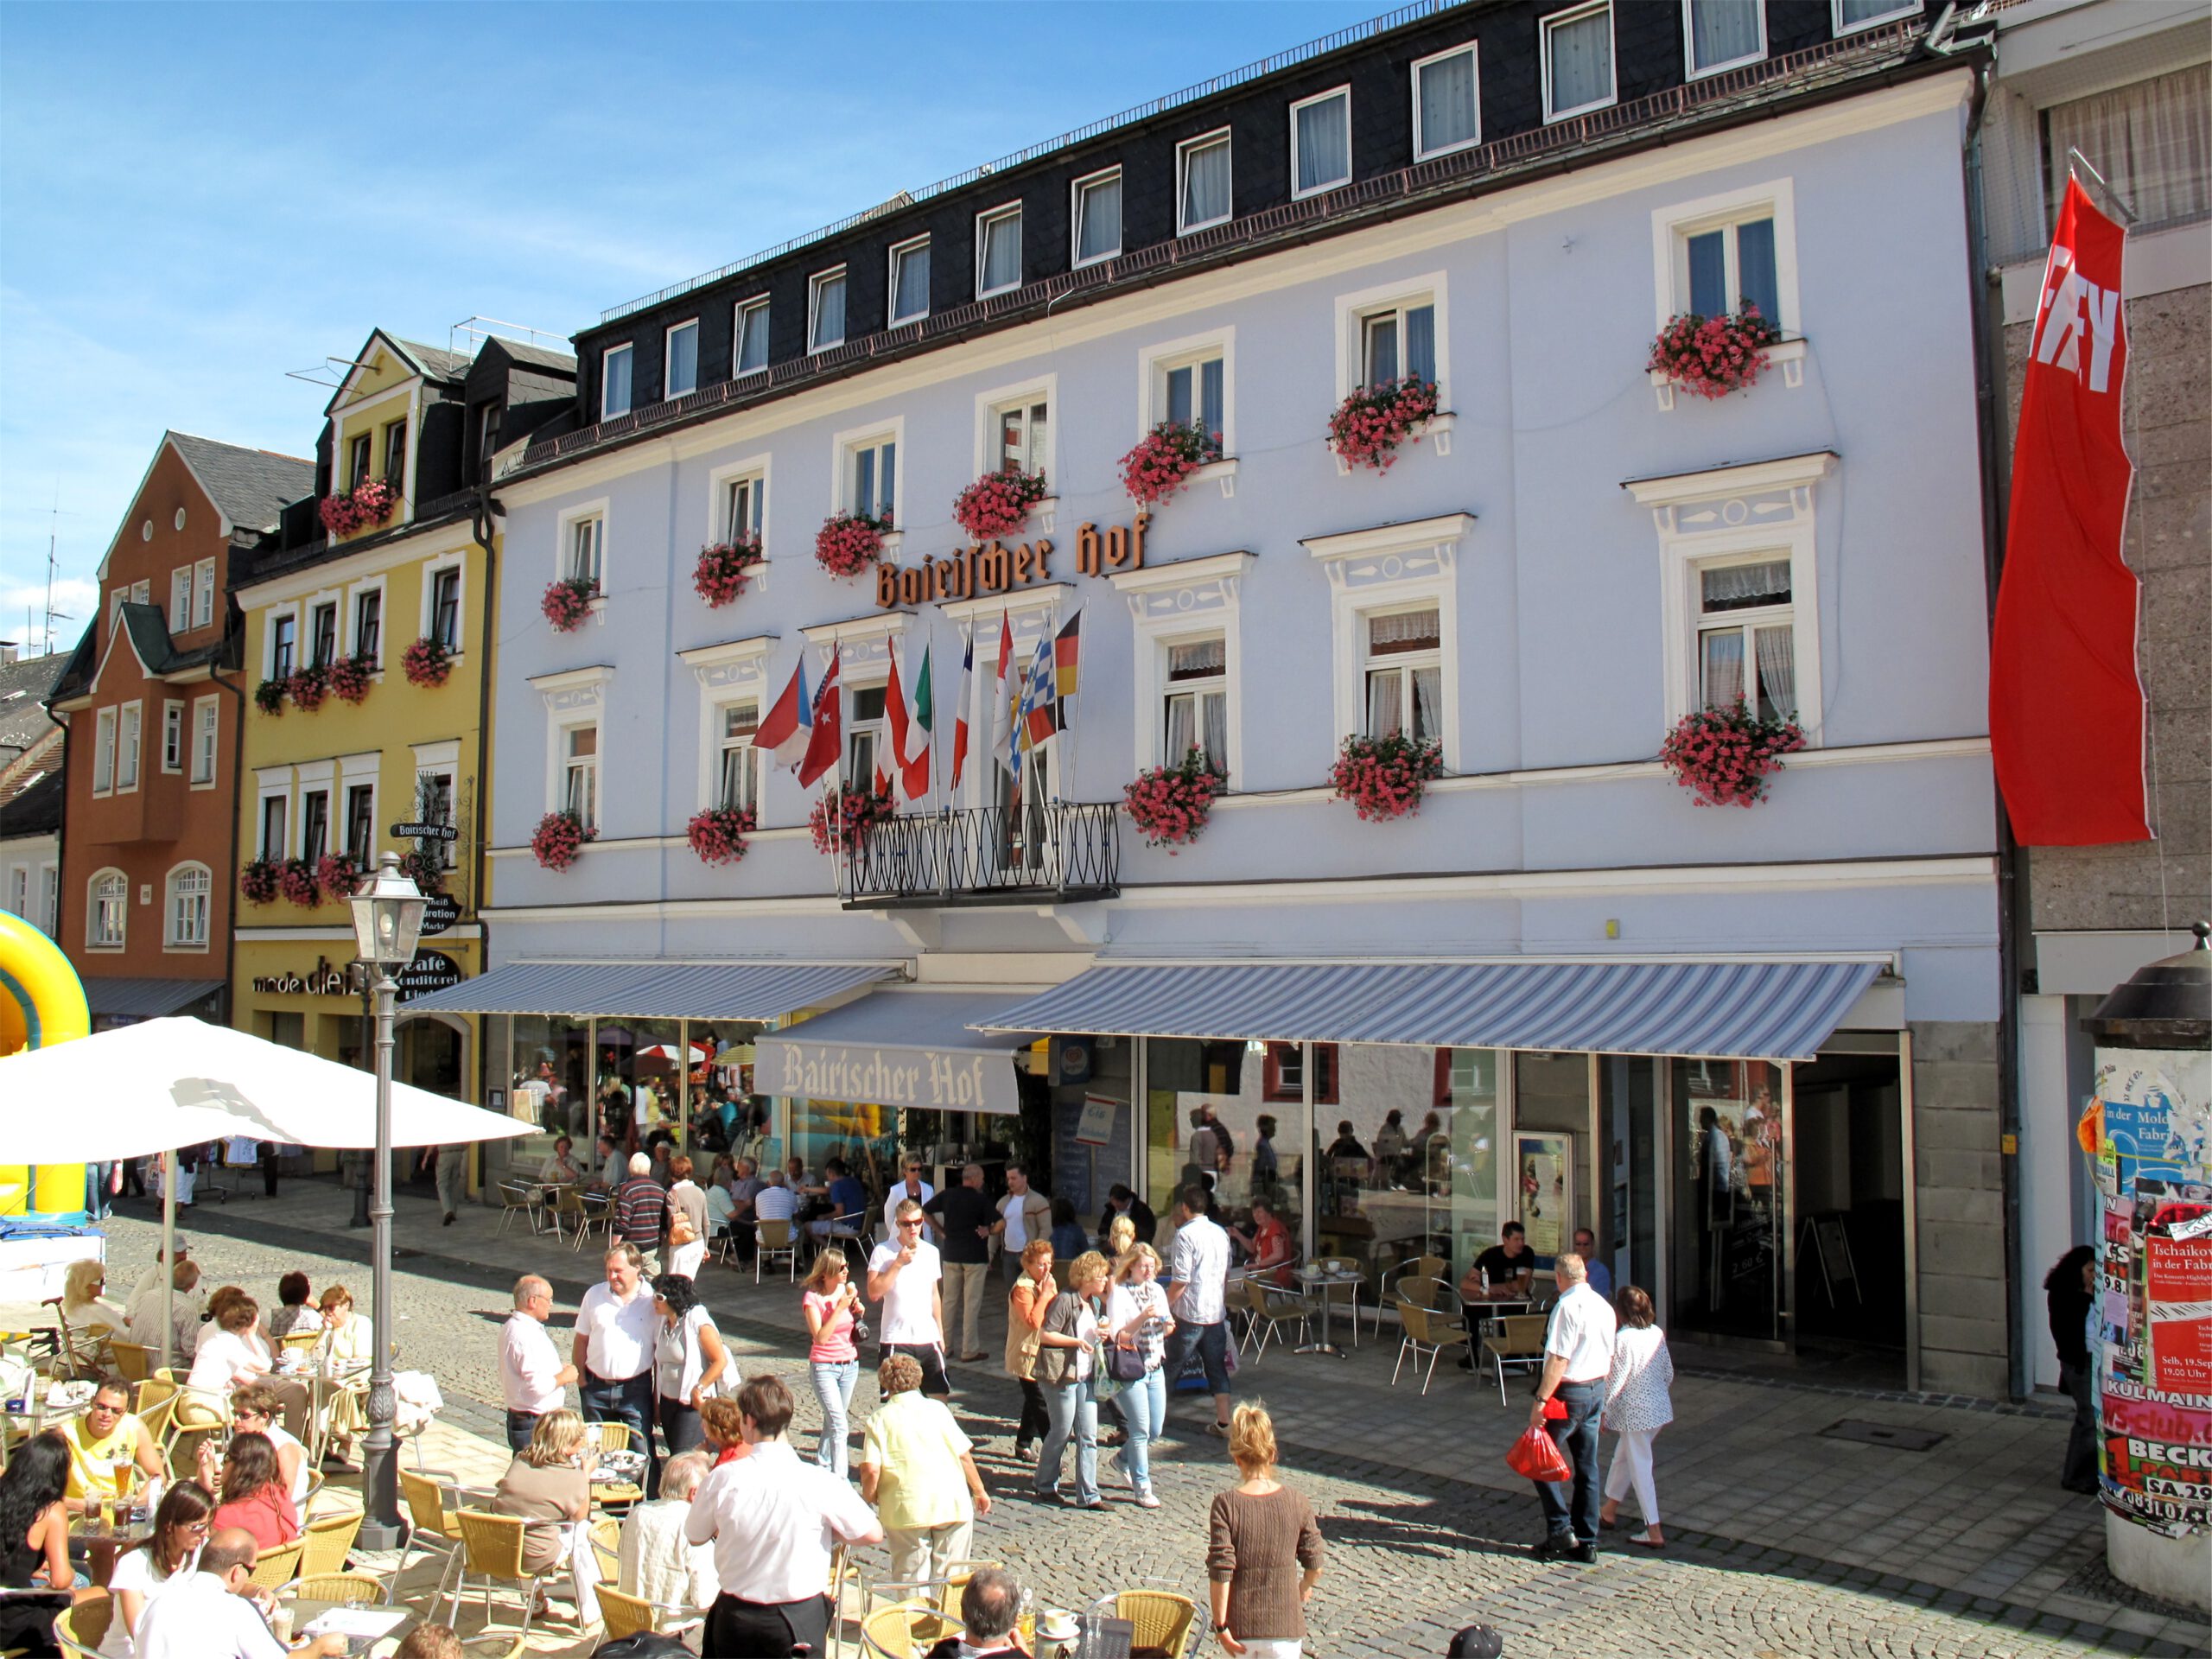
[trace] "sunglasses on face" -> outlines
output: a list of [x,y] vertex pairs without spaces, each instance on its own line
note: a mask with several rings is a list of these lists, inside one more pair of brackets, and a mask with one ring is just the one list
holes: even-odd
[[898,1223],[899,1230],[919,1229],[923,1224],[918,1219],[903,1220]]

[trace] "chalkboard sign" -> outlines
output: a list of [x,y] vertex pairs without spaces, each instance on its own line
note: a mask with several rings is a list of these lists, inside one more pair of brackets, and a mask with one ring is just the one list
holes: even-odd
[[1847,1287],[1854,1301],[1863,1303],[1863,1294],[1858,1282],[1843,1215],[1838,1212],[1808,1217],[1800,1230],[1799,1247],[1802,1252],[1809,1243],[1814,1261],[1821,1273],[1823,1284],[1832,1307],[1839,1304],[1839,1291]]

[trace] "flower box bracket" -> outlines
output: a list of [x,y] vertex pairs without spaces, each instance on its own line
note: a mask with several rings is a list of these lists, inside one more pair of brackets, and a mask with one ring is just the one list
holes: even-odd
[[[1808,341],[1799,335],[1781,340],[1765,349],[1768,367],[1779,370],[1784,387],[1793,389],[1802,387]],[[1647,370],[1647,377],[1654,391],[1658,412],[1666,413],[1675,410],[1677,382],[1662,370]]]

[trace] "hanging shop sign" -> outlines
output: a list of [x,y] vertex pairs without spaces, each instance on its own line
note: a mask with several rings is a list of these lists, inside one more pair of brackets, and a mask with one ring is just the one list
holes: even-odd
[[456,924],[460,916],[460,906],[450,894],[441,893],[430,896],[425,908],[421,931],[422,936],[431,937],[445,932]]
[[[1052,540],[1041,537],[1009,547],[999,541],[967,547],[944,559],[925,558],[916,564],[876,567],[876,600],[880,609],[987,597],[1056,580],[1050,563],[1058,550]],[[1139,512],[1130,525],[1102,528],[1090,522],[1077,527],[1075,552],[1076,572],[1091,577],[1142,569],[1150,515]]]
[[434,991],[449,988],[461,983],[467,976],[464,969],[451,957],[435,950],[418,950],[411,961],[395,976],[397,986],[397,1001],[402,1004]]
[[252,991],[261,995],[350,996],[357,994],[349,984],[346,966],[333,967],[325,957],[319,956],[314,969],[306,974],[294,973],[256,976],[251,982]]

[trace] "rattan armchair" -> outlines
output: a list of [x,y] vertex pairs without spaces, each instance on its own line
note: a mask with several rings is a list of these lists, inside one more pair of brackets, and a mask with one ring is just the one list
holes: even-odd
[[363,1510],[351,1507],[322,1514],[307,1521],[301,1541],[302,1550],[299,1570],[302,1577],[341,1573],[365,1519]]
[[962,1621],[925,1601],[903,1601],[872,1610],[861,1620],[862,1648],[871,1659],[919,1659],[944,1636],[962,1634],[965,1628]]
[[296,1540],[290,1543],[260,1552],[250,1580],[256,1586],[273,1592],[281,1588],[296,1577],[302,1552],[302,1541]]
[[1091,1611],[1129,1621],[1135,1627],[1131,1643],[1134,1649],[1162,1653],[1169,1659],[1187,1659],[1199,1650],[1206,1632],[1206,1621],[1199,1604],[1188,1595],[1164,1588],[1141,1587],[1124,1590],[1093,1602]]
[[283,1594],[311,1600],[343,1604],[348,1605],[371,1605],[384,1601],[387,1590],[383,1582],[370,1574],[357,1573],[302,1573],[283,1588]]
[[465,1509],[453,1516],[461,1536],[461,1571],[452,1588],[450,1624],[458,1622],[460,1602],[474,1584],[483,1590],[486,1623],[490,1623],[493,1594],[502,1592],[520,1596],[523,1606],[522,1634],[526,1637],[536,1612],[539,1590],[565,1570],[560,1566],[534,1572],[524,1564],[526,1524],[522,1518]]

